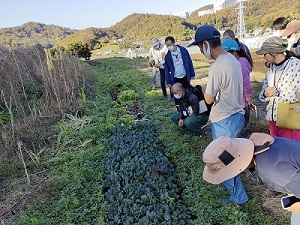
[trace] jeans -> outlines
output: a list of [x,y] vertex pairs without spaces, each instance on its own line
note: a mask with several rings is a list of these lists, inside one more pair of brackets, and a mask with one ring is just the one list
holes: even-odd
[[[188,117],[184,119],[184,124],[183,129],[194,132],[198,134],[203,134],[203,129],[202,131],[201,126],[205,125],[206,124],[208,120],[208,116],[204,114],[200,115],[197,115]],[[178,113],[176,113],[171,116],[171,120],[176,124],[178,124],[180,114]]]
[[248,201],[248,197],[246,193],[241,180],[240,175],[235,176],[237,177],[231,178],[223,182],[223,184],[228,192],[230,193],[230,195],[229,199],[233,202],[237,204],[243,204],[247,202]]
[[214,140],[221,136],[226,136],[232,138],[234,138],[239,137],[242,130],[244,128],[245,120],[243,115],[239,113],[236,113],[220,121],[215,122],[211,123],[211,127],[212,135],[213,140]]
[[[239,113],[234,114],[222,120],[217,122],[213,122],[211,125],[212,135],[213,140],[214,140],[221,136],[227,136],[231,138],[234,138],[239,137],[241,132],[244,127],[245,121],[245,119],[243,115]],[[237,176],[229,179],[223,182],[223,184],[230,195],[229,199],[233,202],[237,204],[243,204],[247,202],[248,201],[248,197],[246,193],[241,180],[240,175],[237,175]]]

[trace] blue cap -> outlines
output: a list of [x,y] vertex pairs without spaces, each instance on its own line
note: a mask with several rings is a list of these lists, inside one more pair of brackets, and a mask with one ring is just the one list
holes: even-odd
[[222,45],[222,48],[226,51],[239,51],[240,49],[237,42],[235,40],[231,39],[228,39],[224,41]]
[[195,37],[195,41],[188,45],[188,47],[192,45],[196,45],[200,42],[207,40],[213,39],[220,38],[220,32],[214,27],[210,25],[205,25],[200,27],[196,30]]

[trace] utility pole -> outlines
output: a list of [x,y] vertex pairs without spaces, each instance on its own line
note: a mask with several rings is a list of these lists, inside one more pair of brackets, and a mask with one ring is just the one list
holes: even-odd
[[238,19],[237,34],[239,35],[237,35],[239,39],[242,39],[245,35],[245,30],[244,13],[244,9],[245,7],[243,6],[243,2],[248,0],[238,0],[239,4],[238,11]]

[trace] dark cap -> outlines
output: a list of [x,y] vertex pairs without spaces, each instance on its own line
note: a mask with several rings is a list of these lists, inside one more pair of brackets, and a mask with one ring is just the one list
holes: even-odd
[[188,47],[192,45],[196,45],[200,42],[207,40],[213,39],[220,38],[220,32],[214,27],[210,25],[205,25],[200,27],[196,30],[195,37],[195,41],[188,45]]
[[288,41],[285,39],[279,38],[281,37],[275,37],[275,36],[267,39],[262,45],[260,50],[256,51],[257,54],[260,55],[271,53],[279,53],[287,51]]

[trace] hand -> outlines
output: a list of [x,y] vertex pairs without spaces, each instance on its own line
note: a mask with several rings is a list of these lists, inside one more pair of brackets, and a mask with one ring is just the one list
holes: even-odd
[[300,213],[300,202],[297,202],[295,203],[291,206],[287,208],[287,210],[295,213]]
[[150,60],[148,61],[150,62],[148,62],[151,67],[153,67],[155,65],[155,61],[152,59]]
[[274,96],[276,92],[276,88],[272,87],[267,87],[265,90],[264,94],[266,97],[270,97]]
[[255,109],[255,105],[250,101],[252,100],[248,101],[247,100],[248,105],[250,109],[250,110],[254,110]]
[[184,123],[184,122],[181,118],[178,122],[178,126],[181,127],[183,127]]
[[162,65],[159,63],[154,66],[157,68],[158,68]]

